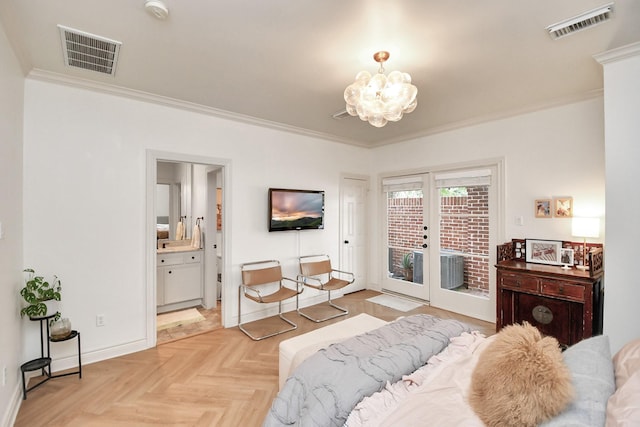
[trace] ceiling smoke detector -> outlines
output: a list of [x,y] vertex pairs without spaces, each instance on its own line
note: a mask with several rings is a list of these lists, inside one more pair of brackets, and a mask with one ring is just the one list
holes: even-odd
[[555,40],[585,29],[589,28],[607,21],[610,19],[613,12],[613,2],[605,5],[549,26],[546,29],[551,37]]
[[164,20],[168,17],[169,11],[165,4],[159,0],[147,0],[145,3],[145,8],[151,15],[160,20]]

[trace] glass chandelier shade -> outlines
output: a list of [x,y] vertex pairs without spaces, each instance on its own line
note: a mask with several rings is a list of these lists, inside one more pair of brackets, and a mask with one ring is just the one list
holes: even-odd
[[354,82],[345,89],[344,94],[346,105],[346,110],[351,116],[356,116],[376,127],[383,127],[390,121],[399,121],[405,113],[410,113],[417,107],[417,87],[411,84],[411,75],[398,71],[393,71],[387,77],[384,73],[383,63],[389,58],[389,52],[382,51],[374,54],[374,60],[379,63],[380,67],[377,74],[373,76],[367,71],[362,71],[357,74]]

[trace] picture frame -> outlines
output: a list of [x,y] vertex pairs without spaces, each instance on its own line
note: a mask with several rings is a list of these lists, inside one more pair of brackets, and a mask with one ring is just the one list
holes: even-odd
[[572,197],[555,197],[553,200],[553,213],[554,217],[563,218],[569,218],[573,217],[573,201]]
[[536,199],[534,205],[534,214],[536,218],[552,218],[552,208],[553,208],[551,199]]
[[573,267],[574,263],[574,250],[570,248],[561,248],[560,255],[560,260],[562,265],[565,266]]
[[550,265],[562,265],[561,259],[562,241],[548,240],[526,239],[525,249],[526,257],[526,262]]

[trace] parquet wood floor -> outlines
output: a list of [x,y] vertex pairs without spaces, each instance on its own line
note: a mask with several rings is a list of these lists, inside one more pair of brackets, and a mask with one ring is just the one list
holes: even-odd
[[[97,426],[260,426],[278,390],[278,346],[280,341],[347,318],[343,317],[318,324],[304,319],[293,311],[285,315],[299,324],[297,330],[258,342],[252,341],[237,328],[220,329],[164,344],[152,349],[84,366],[82,380],[75,376],[57,378],[30,392],[20,409],[15,423],[15,427],[54,426],[78,427]],[[494,324],[473,319],[425,306],[403,313],[364,300],[379,293],[372,291],[360,291],[335,300],[350,310],[349,316],[365,313],[390,321],[400,316],[421,313],[431,314],[444,318],[456,318],[489,335],[494,333]]]

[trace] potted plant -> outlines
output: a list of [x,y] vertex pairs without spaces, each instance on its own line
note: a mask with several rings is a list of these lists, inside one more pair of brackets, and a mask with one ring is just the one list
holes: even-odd
[[402,263],[402,267],[404,271],[405,280],[409,281],[413,281],[413,254],[411,253],[407,253],[403,255]]
[[57,302],[61,301],[61,282],[58,277],[54,275],[51,282],[46,281],[43,276],[36,276],[34,270],[29,268],[24,270],[27,275],[24,287],[20,290],[20,294],[23,298],[27,305],[22,308],[20,312],[21,316],[27,315],[31,318],[41,318],[55,313],[55,320],[60,319],[60,312],[57,310],[58,306]]

